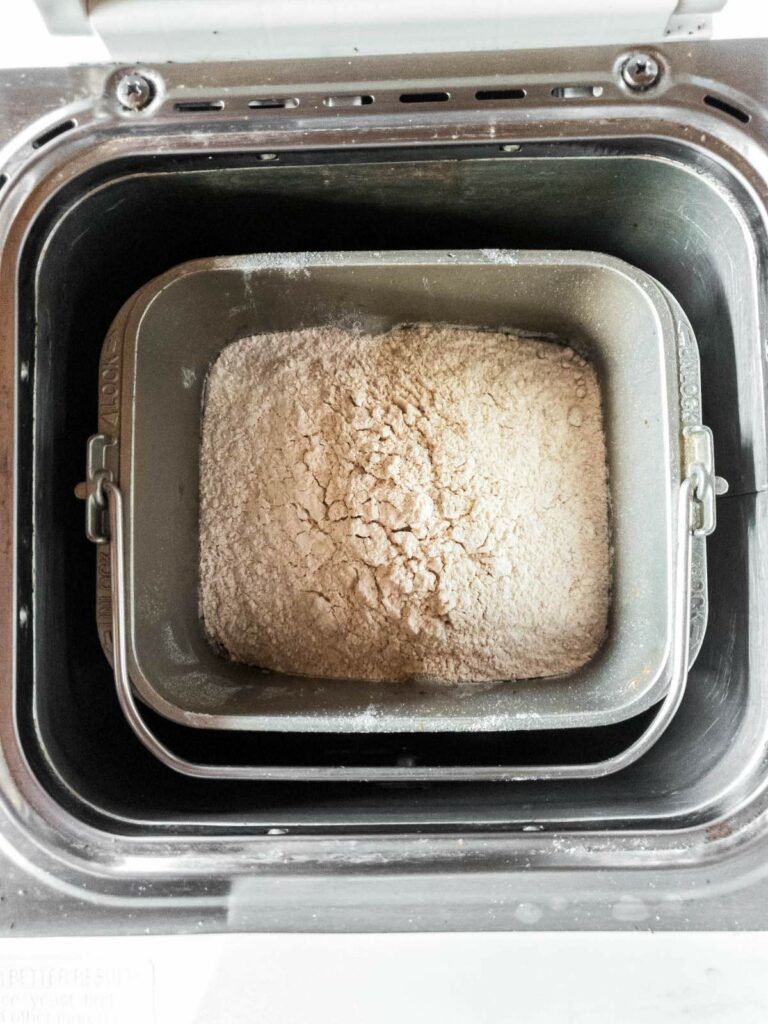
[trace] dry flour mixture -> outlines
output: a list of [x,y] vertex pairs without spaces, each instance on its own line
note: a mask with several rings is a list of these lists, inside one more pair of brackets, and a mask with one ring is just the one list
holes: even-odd
[[609,602],[609,540],[606,459],[598,383],[593,368],[570,349],[552,342],[460,327],[415,325],[372,337],[333,327],[246,338],[228,345],[210,371],[202,430],[200,540],[201,608],[207,633],[232,659],[287,673],[367,680],[494,680],[566,674],[592,658],[605,635]]

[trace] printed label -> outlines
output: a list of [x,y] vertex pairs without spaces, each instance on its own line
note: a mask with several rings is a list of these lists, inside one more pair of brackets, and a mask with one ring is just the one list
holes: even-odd
[[152,963],[132,961],[125,965],[69,959],[30,957],[10,957],[0,964],[0,1024],[134,1024],[153,1024],[156,1020],[154,1002],[154,985]]

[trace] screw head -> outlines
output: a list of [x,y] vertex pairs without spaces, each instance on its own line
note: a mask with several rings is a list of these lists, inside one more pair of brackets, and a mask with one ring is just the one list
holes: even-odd
[[624,83],[634,91],[644,91],[656,85],[661,76],[661,68],[657,60],[649,54],[637,53],[628,57],[621,66],[621,76]]
[[116,86],[116,96],[119,103],[125,110],[138,111],[145,109],[151,102],[155,95],[155,87],[147,77],[138,73],[129,73],[119,79]]

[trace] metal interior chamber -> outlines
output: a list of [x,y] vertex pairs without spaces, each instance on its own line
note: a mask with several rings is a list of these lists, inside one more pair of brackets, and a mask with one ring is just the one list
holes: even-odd
[[[38,396],[43,372],[67,429],[58,434],[58,444],[73,445],[67,461],[58,456],[52,471],[67,491],[82,472],[82,449],[73,442],[90,432],[95,391],[85,386],[96,370],[100,345],[119,293],[121,298],[157,271],[205,248],[227,254],[252,245],[257,229],[265,251],[358,246],[415,248],[429,239],[449,248],[542,247],[558,237],[559,245],[600,249],[648,268],[676,297],[691,321],[701,349],[703,405],[716,438],[718,466],[739,490],[760,471],[761,453],[735,444],[734,407],[744,416],[750,409],[739,398],[742,359],[749,358],[748,306],[712,300],[741,288],[733,271],[733,254],[741,251],[748,262],[751,241],[736,207],[720,187],[664,150],[663,155],[587,155],[581,147],[565,146],[527,157],[499,155],[498,149],[454,154],[401,153],[396,161],[380,152],[341,162],[336,154],[301,165],[263,166],[146,173],[135,168],[115,181],[92,189],[66,213],[49,239],[37,273],[40,343],[50,336],[50,364],[38,364]],[[700,796],[719,777],[735,753],[733,728],[721,731],[712,687],[725,686],[729,700],[735,700],[732,678],[710,671],[723,615],[734,599],[726,584],[713,594],[708,633],[676,723],[654,753],[610,783],[617,797],[607,803],[599,785],[548,786],[547,814],[557,818],[627,815],[630,822],[662,810],[665,792],[675,790],[674,805],[684,807],[685,777]],[[543,730],[534,739],[497,733],[492,739],[446,732],[442,737],[395,733],[375,740],[320,733],[297,753],[263,736],[258,753],[267,762],[379,764],[410,758],[419,763],[491,764],[515,752],[516,761],[542,762],[556,749],[575,761],[611,754],[643,729],[643,715],[619,725],[591,730]],[[66,510],[42,499],[52,483],[48,475],[39,477],[38,516],[66,517],[75,534],[59,535],[71,567],[60,578],[60,599],[79,608],[61,641],[68,652],[69,681],[93,702],[70,717],[51,715],[45,680],[62,682],[50,643],[40,647],[35,692],[38,721],[49,757],[61,745],[80,761],[67,737],[91,732],[86,719],[95,714],[105,728],[107,706],[114,714],[115,742],[125,727],[112,698],[109,671],[92,626],[93,584],[86,576],[93,557],[82,538],[77,502]],[[177,749],[204,759],[250,759],[248,740],[196,730],[193,736],[158,718],[155,730]],[[712,576],[728,581],[735,570],[730,497],[711,545]],[[215,819],[249,820],[264,813],[257,785],[238,794],[234,806],[219,800]],[[54,587],[36,588],[38,634],[64,620],[53,612]],[[502,798],[503,814],[521,805],[527,818],[540,803],[524,784]],[[139,268],[130,268],[111,242],[118,234],[128,246],[132,229],[146,257]],[[373,793],[377,815],[411,815],[410,801]],[[179,781],[165,778],[149,798],[169,810],[177,805]],[[706,706],[715,717],[703,756],[696,742]],[[69,380],[57,372],[65,332],[79,341],[67,344]],[[757,723],[745,714],[748,700],[738,710],[747,743]],[[330,816],[358,814],[342,793]],[[280,818],[292,804],[282,792],[268,810]],[[51,406],[38,409],[38,438],[50,422]],[[501,794],[487,790],[471,797],[494,806]],[[718,559],[724,544],[731,550],[730,568],[724,573]],[[444,814],[444,787],[427,816]],[[703,220],[690,221],[690,209],[705,209]],[[118,748],[99,743],[100,759]],[[67,259],[66,289],[58,266]],[[49,536],[39,520],[38,544]],[[694,246],[697,274],[689,273]],[[302,814],[313,816],[311,797]],[[133,798],[120,786],[119,800]],[[702,755],[712,772],[702,772]],[[573,193],[583,198],[574,208]]]

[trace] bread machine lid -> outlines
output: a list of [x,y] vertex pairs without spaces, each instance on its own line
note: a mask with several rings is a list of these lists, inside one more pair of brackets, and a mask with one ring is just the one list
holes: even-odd
[[113,59],[121,62],[216,61],[504,50],[608,44],[629,45],[665,40],[709,37],[713,13],[722,10],[727,0],[471,0],[389,0],[388,4],[378,0],[35,0],[51,33],[100,36]]

